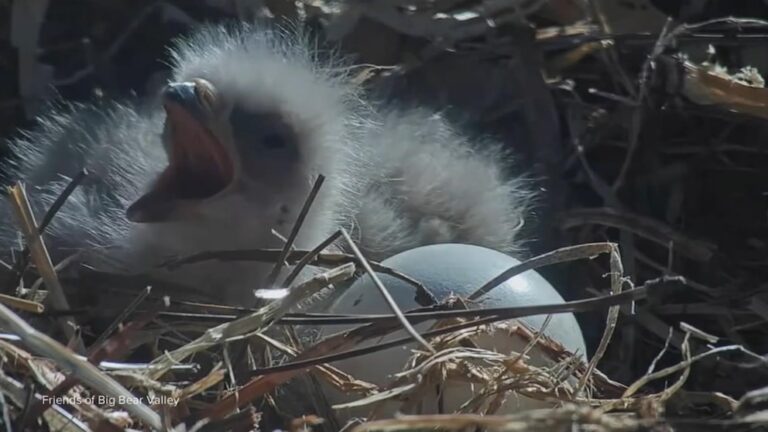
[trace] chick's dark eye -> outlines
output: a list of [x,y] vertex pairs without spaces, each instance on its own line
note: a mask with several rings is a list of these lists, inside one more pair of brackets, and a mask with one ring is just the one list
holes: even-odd
[[270,111],[246,110],[239,106],[235,106],[230,115],[230,120],[234,139],[245,149],[249,152],[270,151],[279,151],[283,153],[287,151],[295,151],[295,145],[297,138],[295,131],[282,114],[278,112]]
[[281,149],[285,148],[287,144],[285,138],[281,134],[274,132],[276,133],[268,133],[261,138],[261,143],[266,149],[275,150]]
[[236,104],[230,114],[230,124],[232,137],[235,150],[240,157],[244,169],[256,172],[262,170],[265,164],[270,165],[278,165],[284,168],[297,162],[301,159],[300,146],[300,138],[292,122],[288,120],[283,113],[273,110],[246,109]]

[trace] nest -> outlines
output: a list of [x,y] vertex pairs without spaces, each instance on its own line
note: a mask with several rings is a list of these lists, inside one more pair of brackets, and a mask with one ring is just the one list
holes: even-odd
[[[385,397],[411,402],[425,396],[424,387],[449,379],[472,382],[476,395],[457,413],[379,419],[353,426],[355,430],[751,430],[767,422],[763,404],[768,383],[765,361],[767,309],[764,288],[766,254],[765,137],[768,100],[760,72],[767,61],[753,47],[764,42],[767,23],[750,17],[718,17],[716,7],[683,12],[656,9],[651,2],[637,1],[634,10],[597,0],[580,3],[531,1],[502,2],[369,2],[347,5],[321,1],[209,2],[92,2],[93,16],[78,16],[79,22],[55,19],[72,4],[31,1],[0,5],[0,15],[13,18],[0,24],[12,37],[0,49],[18,77],[17,86],[0,86],[0,127],[5,133],[30,118],[52,84],[66,97],[83,98],[95,90],[111,96],[127,92],[124,80],[140,94],[149,92],[164,72],[149,68],[122,80],[125,64],[154,64],[160,53],[151,51],[137,63],[136,50],[166,44],[157,28],[181,30],[198,20],[268,15],[305,21],[330,34],[364,63],[397,67],[368,67],[359,79],[406,99],[428,100],[476,115],[469,123],[511,141],[546,189],[532,258],[479,289],[483,293],[510,276],[534,268],[548,275],[572,302],[549,306],[468,311],[444,305],[427,312],[394,311],[389,317],[312,316],[289,313],[290,308],[323,289],[372,271],[398,273],[367,261],[352,246],[350,254],[324,252],[326,245],[345,235],[342,231],[310,252],[290,250],[290,235],[283,250],[212,252],[166,264],[179,266],[212,259],[265,261],[322,268],[315,278],[291,285],[282,297],[251,310],[183,300],[177,288],[141,277],[107,274],[50,260],[45,247],[44,228],[57,212],[56,204],[45,216],[32,214],[22,187],[15,187],[9,197],[16,210],[15,225],[28,241],[16,260],[1,268],[0,404],[6,430],[114,430],[154,428],[172,430],[340,430],[321,393],[311,391],[312,414],[291,420],[283,417],[281,386],[298,377],[353,393],[373,408]],[[524,316],[576,311],[594,348],[589,364],[580,363],[559,344],[521,326],[506,330],[530,343],[521,353],[494,353],[466,344],[479,332],[499,330],[488,325]],[[398,344],[425,343],[388,389],[377,388],[328,365],[331,361],[372,352],[356,345],[406,327],[411,333]],[[96,310],[72,310],[72,287],[122,296],[124,308],[108,322],[88,327]],[[514,393],[552,402],[553,408],[505,416],[493,414]],[[302,345],[295,336],[301,327],[356,322],[360,328]],[[546,351],[555,364],[544,368],[525,361],[526,350]],[[428,334],[417,334],[409,325],[419,319],[440,321]]]

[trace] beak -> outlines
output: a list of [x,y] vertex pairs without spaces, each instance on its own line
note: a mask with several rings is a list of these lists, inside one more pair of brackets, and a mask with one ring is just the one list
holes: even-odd
[[218,101],[215,89],[209,82],[202,80],[194,80],[190,82],[175,83],[169,84],[163,92],[163,100],[166,116],[169,164],[154,183],[151,189],[128,208],[126,215],[129,220],[140,223],[150,223],[167,222],[183,218],[186,209],[218,194],[228,187],[234,180],[234,162],[228,150],[209,127],[218,121],[215,114]]
[[180,204],[172,197],[160,190],[154,189],[142,196],[129,207],[126,212],[126,216],[129,221],[136,223],[150,223],[169,222],[180,219],[181,208]]
[[169,104],[184,110],[190,115],[200,122],[204,124],[206,115],[202,99],[198,98],[198,91],[202,91],[203,85],[196,82],[183,82],[179,83],[171,83],[166,86],[162,94],[164,104],[167,112]]

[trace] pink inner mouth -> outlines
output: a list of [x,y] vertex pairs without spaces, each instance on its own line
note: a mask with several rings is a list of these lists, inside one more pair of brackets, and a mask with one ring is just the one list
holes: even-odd
[[168,166],[161,175],[155,186],[155,191],[180,199],[191,200],[202,200],[218,194],[231,184],[234,178],[234,167],[233,162],[227,151],[218,139],[183,107],[169,101],[165,106],[171,141]]

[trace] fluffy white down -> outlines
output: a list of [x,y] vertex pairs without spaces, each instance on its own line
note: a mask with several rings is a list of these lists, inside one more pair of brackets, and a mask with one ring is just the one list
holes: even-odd
[[360,243],[370,256],[380,260],[402,251],[426,244],[455,242],[479,245],[515,255],[520,252],[522,243],[517,237],[532,197],[522,177],[507,175],[510,159],[496,142],[480,138],[471,139],[449,124],[440,114],[421,109],[413,109],[405,111],[390,110],[380,116],[380,127],[371,131],[365,140],[371,159],[368,188],[359,199],[356,217]]
[[[28,195],[39,219],[77,173],[84,168],[89,172],[87,178],[71,195],[46,231],[49,248],[56,261],[80,249],[123,247],[133,228],[124,216],[124,210],[147,187],[153,173],[159,172],[167,161],[166,156],[158,140],[163,120],[160,111],[147,110],[148,115],[141,114],[131,105],[108,102],[89,105],[58,102],[50,106],[47,114],[40,117],[36,129],[22,133],[11,142],[15,158],[0,170],[11,181],[21,180],[26,186]],[[0,204],[0,240],[4,253],[20,239],[8,204],[4,199]]]
[[[202,76],[215,84],[224,93],[243,95],[256,105],[274,107],[291,116],[304,137],[301,150],[309,162],[302,179],[308,191],[319,173],[328,178],[295,246],[310,249],[341,225],[352,231],[364,252],[378,260],[420,245],[441,242],[460,242],[479,245],[514,254],[519,250],[518,232],[525,219],[531,195],[521,177],[507,174],[507,158],[496,141],[469,138],[432,111],[374,107],[365,101],[351,78],[351,68],[336,55],[316,49],[314,43],[299,32],[245,25],[204,27],[172,49],[173,76],[180,81]],[[271,216],[258,207],[258,197],[239,197],[207,203],[203,218],[180,222],[139,225],[127,222],[124,209],[143,192],[167,163],[160,136],[163,111],[155,105],[135,107],[128,104],[106,103],[98,105],[56,105],[40,119],[37,129],[11,141],[19,163],[1,169],[9,178],[25,180],[40,215],[79,168],[85,167],[92,174],[61,209],[47,233],[49,246],[60,260],[72,248],[98,249],[91,262],[102,262],[105,256],[122,262],[122,269],[141,272],[165,257],[219,249],[281,248],[281,241],[271,234]],[[159,276],[212,293],[221,302],[241,305],[252,298],[251,291],[262,280],[270,264],[213,262],[170,273],[160,271]],[[6,202],[0,206],[0,245],[5,253],[18,237]],[[285,196],[294,218],[307,195]],[[103,252],[103,247],[119,246],[120,252]]]

